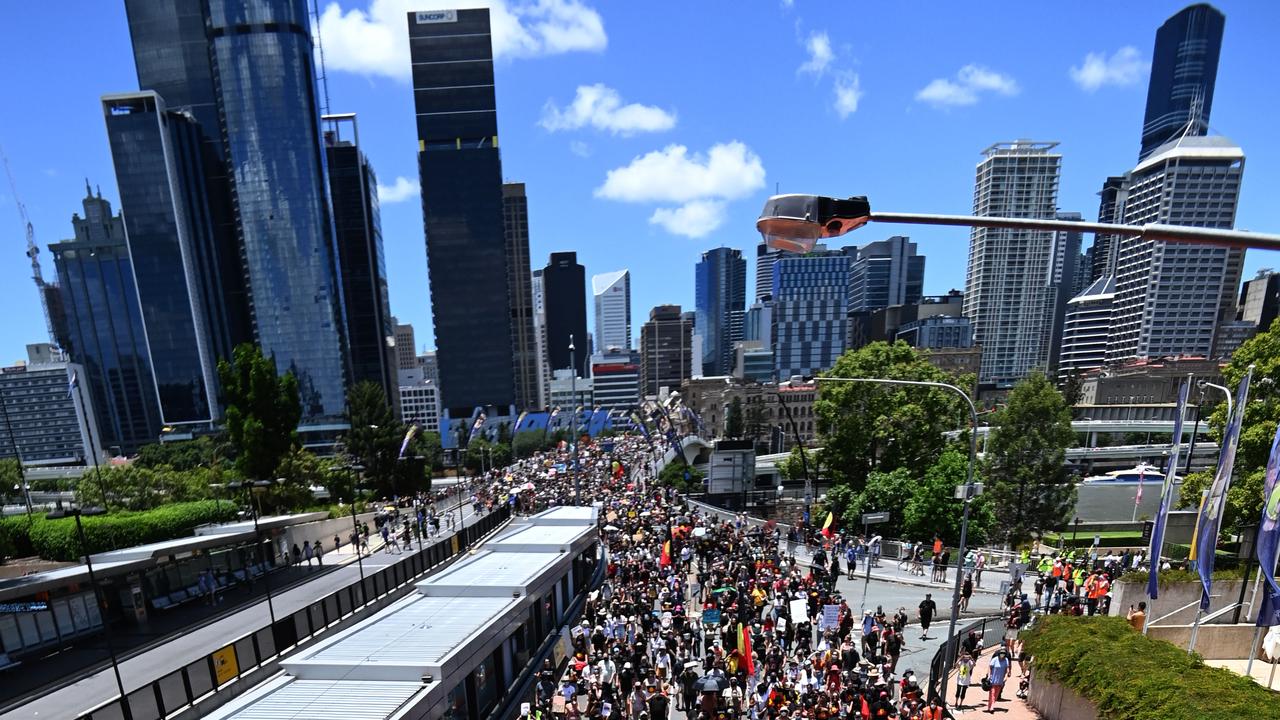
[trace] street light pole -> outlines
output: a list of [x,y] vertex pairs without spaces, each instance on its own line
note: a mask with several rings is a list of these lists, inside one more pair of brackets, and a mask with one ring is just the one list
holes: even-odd
[[963,508],[961,532],[957,556],[957,570],[950,616],[948,637],[944,654],[944,664],[940,687],[940,700],[945,706],[948,677],[955,659],[956,627],[958,622],[964,563],[974,484],[973,480],[976,463],[978,414],[975,405],[969,395],[959,387],[951,384],[927,381],[896,380],[869,378],[817,377],[816,382],[845,382],[937,388],[958,394],[968,406],[971,424],[969,458],[966,481],[963,494]]
[[795,438],[796,446],[799,450],[805,485],[805,521],[807,525],[812,520],[809,516],[813,497],[813,489],[812,480],[807,466],[806,451],[790,409],[779,390],[774,392],[786,415]]
[[571,365],[571,402],[575,407],[571,421],[571,466],[570,470],[572,475],[576,505],[583,505],[580,489],[580,481],[578,469],[578,451],[577,444],[578,440],[577,429],[578,412],[576,388],[576,376],[577,372],[575,348],[573,335],[571,333],[569,346]]
[[[254,488],[261,487],[267,487],[271,485],[270,481],[260,480],[261,481],[244,482],[236,481],[227,484],[227,487],[234,490],[243,488],[247,490],[247,497],[254,527],[255,541],[255,556],[260,550],[262,541],[260,531],[258,512],[254,500]],[[263,578],[266,590],[268,608],[272,626],[276,623],[270,577],[271,566],[263,571]],[[274,542],[268,558],[270,565],[274,565]]]

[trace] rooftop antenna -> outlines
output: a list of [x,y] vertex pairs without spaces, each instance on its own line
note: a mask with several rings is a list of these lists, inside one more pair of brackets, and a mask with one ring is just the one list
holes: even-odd
[[47,286],[43,278],[39,258],[39,248],[34,239],[34,229],[24,206],[20,199],[7,156],[0,147],[0,159],[3,163],[10,188],[21,220],[24,226],[26,245],[26,255],[30,259],[32,270],[32,277],[38,292],[50,342],[57,347],[58,343],[48,305]]

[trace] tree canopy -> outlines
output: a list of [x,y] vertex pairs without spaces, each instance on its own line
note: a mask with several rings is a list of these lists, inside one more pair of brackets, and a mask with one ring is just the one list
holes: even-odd
[[298,380],[291,371],[279,375],[274,359],[264,357],[258,346],[246,343],[235,348],[232,361],[221,360],[218,364],[218,373],[226,408],[225,415],[227,436],[236,453],[235,464],[242,476],[250,480],[273,479],[281,459],[293,449],[296,443],[296,429],[301,418]]
[[994,416],[992,433],[986,444],[986,472],[989,479],[986,489],[994,514],[996,532],[1012,545],[1024,542],[1047,531],[1064,527],[1076,501],[1076,477],[1065,467],[1065,451],[1075,440],[1069,408],[1060,392],[1040,373],[1034,372],[1014,386],[1009,395],[1007,405]]

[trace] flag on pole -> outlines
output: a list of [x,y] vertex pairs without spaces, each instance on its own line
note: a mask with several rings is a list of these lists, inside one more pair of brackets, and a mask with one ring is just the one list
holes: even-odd
[[743,661],[748,677],[754,676],[754,665],[752,657],[752,650],[750,633],[747,627],[743,624],[739,622],[738,637],[738,648],[743,657]]
[[1248,389],[1253,370],[1251,366],[1238,386],[1234,409],[1227,425],[1213,482],[1202,505],[1197,527],[1195,559],[1202,586],[1200,606],[1201,611],[1207,611],[1209,607],[1217,540],[1227,493],[1230,487],[1237,446],[1248,394]]
[[1146,465],[1144,464],[1139,466],[1139,484],[1135,498],[1135,507],[1140,505],[1142,499],[1144,486]]
[[487,418],[486,413],[480,412],[474,423],[467,441],[469,442],[474,439],[480,432],[484,425]]
[[830,538],[832,535],[831,527],[834,519],[834,513],[829,512],[821,531],[825,537]]
[[412,439],[419,430],[419,426],[415,424],[412,424],[406,433],[399,451],[398,459],[403,459],[407,449]]
[[1150,562],[1147,594],[1149,598],[1156,599],[1158,595],[1157,578],[1162,551],[1164,531],[1172,498],[1172,488],[1179,462],[1184,418],[1190,387],[1190,379],[1184,379],[1179,390],[1169,459],[1161,491],[1160,503],[1156,513],[1151,536],[1151,545],[1147,556]]
[[1273,440],[1265,473],[1263,494],[1264,504],[1255,547],[1265,582],[1263,598],[1256,620],[1256,626],[1263,627],[1280,626],[1280,585],[1276,581],[1274,570],[1280,545],[1280,425]]

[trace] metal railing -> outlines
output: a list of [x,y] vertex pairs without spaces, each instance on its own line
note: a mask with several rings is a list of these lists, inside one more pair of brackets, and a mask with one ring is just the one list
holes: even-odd
[[955,647],[958,654],[964,639],[972,632],[979,632],[982,639],[982,648],[990,648],[994,643],[1003,641],[1006,625],[1002,616],[991,616],[973,620],[967,625],[957,630],[955,643],[945,642],[938,648],[929,664],[928,695],[930,699],[937,698],[945,707],[945,698],[938,698],[943,672],[947,664],[946,652],[949,647]]
[[463,553],[505,523],[511,516],[510,506],[503,505],[471,525],[364,578],[363,582],[358,580],[269,625],[245,634],[217,650],[129,693],[123,698],[114,698],[80,716],[78,720],[162,720],[192,708],[219,692],[225,692],[247,675],[275,661],[288,651],[314,638],[365,609],[404,589],[423,575]]

